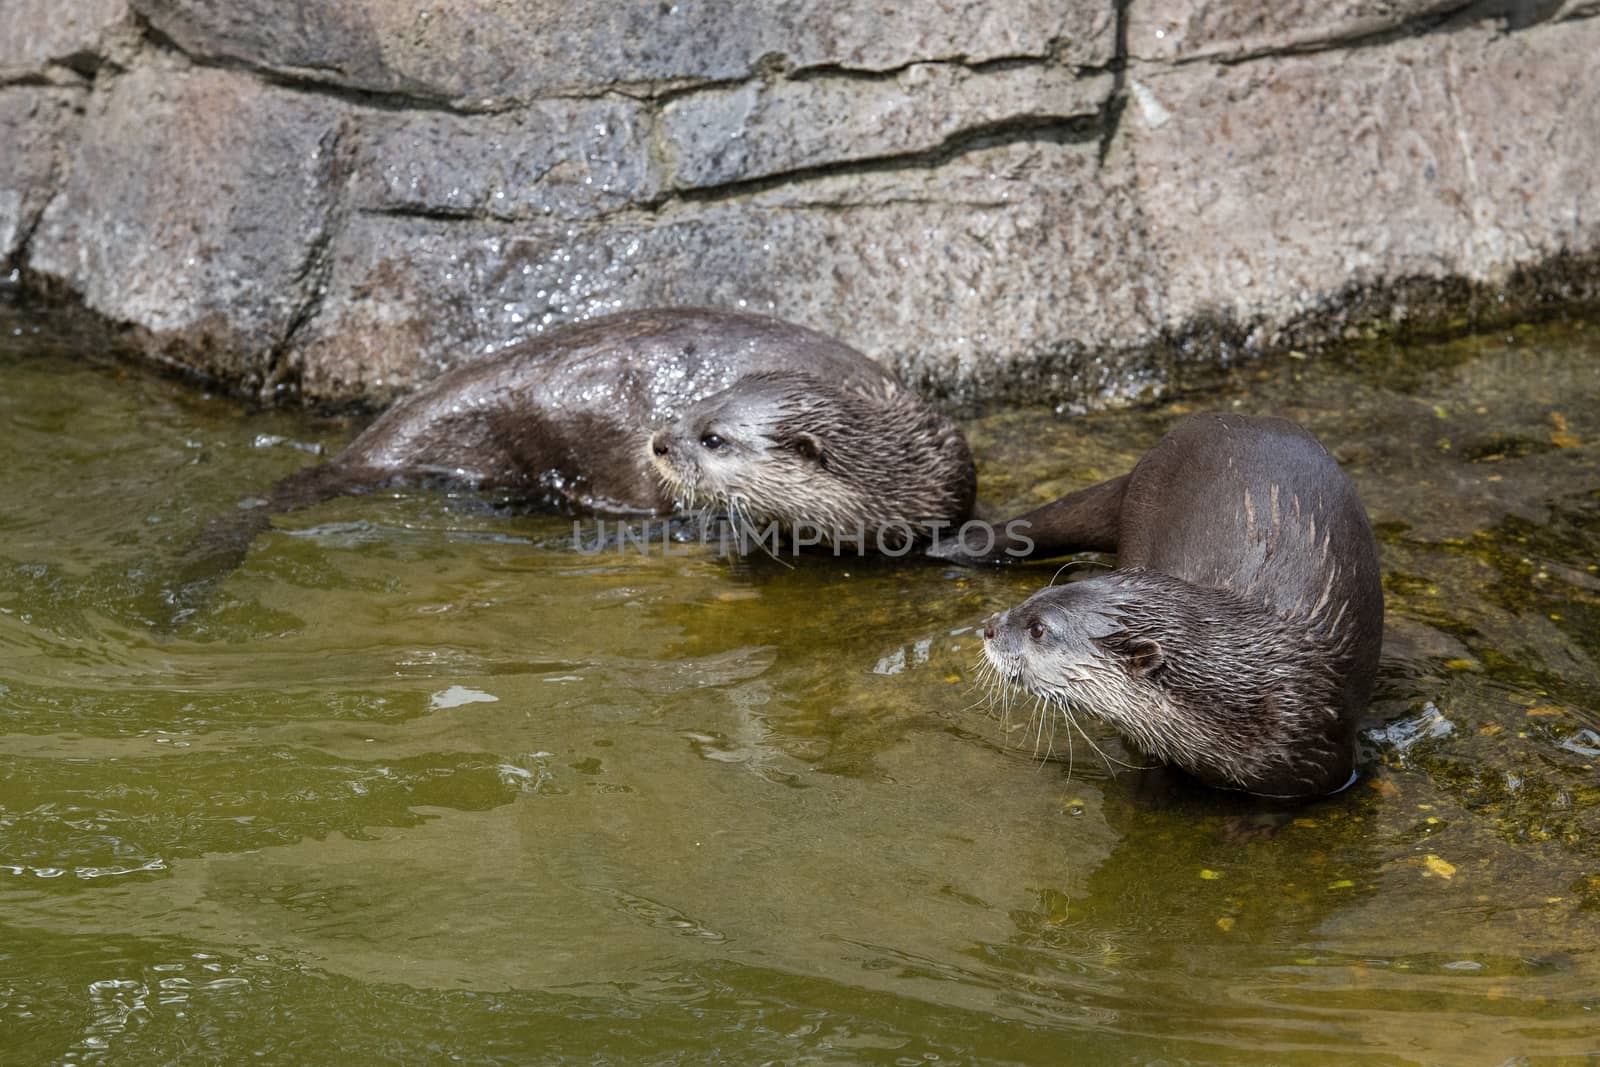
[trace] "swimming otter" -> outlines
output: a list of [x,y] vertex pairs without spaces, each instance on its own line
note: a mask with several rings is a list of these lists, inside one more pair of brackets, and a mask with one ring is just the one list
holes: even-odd
[[833,385],[808,372],[757,372],[741,380],[738,387],[707,397],[650,438],[650,458],[659,477],[682,505],[724,509],[738,524],[757,530],[774,523],[797,538],[898,552],[967,517],[975,504],[975,470],[965,441],[957,427],[891,380]]
[[[652,431],[692,412],[744,412],[745,422],[722,422],[732,453],[743,457],[742,477],[755,489],[742,493],[730,465],[717,466],[726,502],[760,501],[761,514],[790,523],[875,523],[886,486],[866,473],[884,466],[903,480],[898,498],[929,509],[915,518],[958,524],[972,509],[975,473],[962,433],[861,353],[825,335],[766,316],[700,309],[654,309],[617,314],[558,329],[450,370],[391,407],[329,462],[288,475],[251,506],[212,520],[182,564],[178,601],[192,601],[242,560],[252,539],[270,524],[270,516],[337,496],[400,484],[436,481],[473,489],[506,491],[534,503],[587,512],[627,515],[666,515],[684,492],[682,483],[664,484],[648,442]],[[884,450],[902,447],[908,423],[924,435],[913,465]],[[759,438],[781,424],[783,443]]]
[[[322,469],[304,476],[320,500],[335,483],[352,493],[387,485],[434,481],[475,489],[510,490],[533,502],[588,512],[657,515],[671,510],[674,501],[652,472],[645,443],[653,428],[668,423],[702,398],[739,389],[747,376],[775,372],[805,374],[809,382],[831,389],[888,386],[886,372],[857,351],[822,334],[769,317],[699,309],[655,309],[617,314],[554,330],[496,354],[458,366],[392,406]],[[295,475],[276,486],[272,494],[290,504],[301,502]]]
[[1353,778],[1355,725],[1372,692],[1382,638],[1383,602],[1375,544],[1364,509],[1345,474],[1311,434],[1287,419],[1204,413],[1182,420],[1127,474],[1042,508],[1045,544],[1058,548],[1064,532],[1090,546],[1117,548],[1118,568],[1111,573],[1042,590],[1019,606],[991,617],[984,626],[985,658],[1004,680],[1070,712],[1090,711],[1113,725],[1131,744],[1210,785],[1274,797],[1308,798],[1340,790]]

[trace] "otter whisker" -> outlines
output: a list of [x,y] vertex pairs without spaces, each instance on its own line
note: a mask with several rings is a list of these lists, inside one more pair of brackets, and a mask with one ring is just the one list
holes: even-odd
[[982,704],[987,704],[991,709],[993,702],[993,669],[983,657],[976,664],[963,695],[971,696],[977,693],[977,698],[963,709],[963,713],[971,712]]
[[[754,518],[748,513],[749,501],[745,498],[736,495],[729,498],[729,510],[753,531],[756,525]],[[794,569],[794,565],[779,557],[767,543],[762,531],[754,534],[755,542],[767,556],[788,569]],[[741,546],[745,540],[741,535]]]
[[1003,733],[1009,734],[1012,729],[1010,722],[1010,710],[1012,694],[1011,688],[994,664],[988,664],[989,684],[989,714],[999,722]]
[[1000,722],[1004,730],[1008,726],[1009,706],[1010,692],[998,669],[992,664],[985,663],[988,679],[988,692],[990,707],[990,714]]
[[998,673],[986,656],[980,654],[974,669],[974,678],[975,684],[982,684],[984,688],[984,695],[988,712],[991,716],[995,715],[998,696],[996,689],[996,684]]
[[[1045,741],[1045,721],[1048,715],[1042,715],[1038,706],[1038,697],[1034,698],[1034,709],[1029,716],[1030,723],[1034,723],[1034,757],[1038,758],[1038,746]],[[1043,760],[1040,760],[1040,766],[1043,766]]]
[[675,483],[672,487],[675,491],[675,507],[687,512],[692,511],[696,497],[696,479],[693,475],[682,479],[672,479]]
[[1068,742],[1068,758],[1067,781],[1071,782],[1075,766],[1075,745],[1073,737],[1073,732],[1070,723],[1066,732]]
[[1037,759],[1043,734],[1043,719],[1040,714],[1040,697],[1034,694],[1034,703],[1029,713],[1028,724],[1034,728],[1033,754]]
[[[1039,767],[1043,767],[1053,755],[1053,745],[1054,727],[1053,720],[1045,713],[1043,696],[1035,693],[1035,701],[1030,713],[1030,721],[1034,722],[1036,731],[1034,749],[1034,756],[1039,759]],[[1040,757],[1040,746],[1042,740],[1045,750],[1044,755]],[[1048,736],[1044,733],[1047,723],[1050,728]]]
[[989,704],[990,691],[986,685],[980,690],[981,680],[974,677],[969,684],[964,695],[975,698],[962,709],[963,714],[969,713],[980,707]]
[[1013,702],[1016,692],[1016,688],[1003,678],[1000,680],[999,691],[1002,709],[1002,724],[1009,733]]
[[1070,739],[1074,730],[1081,736],[1093,751],[1098,754],[1110,774],[1115,777],[1116,773],[1111,757],[1102,750],[1084,730],[1073,714],[1068,704],[1058,699],[1053,699],[1054,707],[1067,727],[1067,732]]
[[1088,735],[1072,713],[1069,703],[1057,698],[1059,709],[1071,728],[1076,728],[1085,741],[1106,763],[1108,771],[1115,775],[1114,764],[1125,769],[1138,771],[1148,769],[1148,765],[1130,763],[1110,756]]
[[[1049,718],[1049,729],[1046,741],[1046,750],[1045,759],[1055,759],[1054,740],[1056,733],[1056,722],[1054,717],[1047,714],[1042,711],[1046,718]],[[1071,736],[1069,731],[1068,735],[1069,745]],[[1069,766],[1069,776],[1070,774],[1070,764]]]
[[1112,569],[1110,565],[1097,558],[1079,557],[1074,557],[1065,561],[1054,573],[1046,588],[1053,587],[1061,574],[1076,566],[1102,567],[1108,570]]
[[[982,679],[975,674],[967,679],[967,684],[963,691],[963,696],[971,696],[975,693],[979,693],[979,688],[982,683]],[[966,710],[970,710],[976,704],[968,706]]]

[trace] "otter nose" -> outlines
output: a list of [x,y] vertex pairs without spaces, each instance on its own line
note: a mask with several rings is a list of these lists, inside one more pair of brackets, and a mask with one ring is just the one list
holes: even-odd
[[985,621],[983,628],[983,636],[985,640],[994,640],[996,633],[996,627],[999,621],[999,615],[995,614],[988,617]]
[[669,453],[669,446],[666,438],[659,430],[651,435],[650,442],[650,446],[654,456],[663,457]]

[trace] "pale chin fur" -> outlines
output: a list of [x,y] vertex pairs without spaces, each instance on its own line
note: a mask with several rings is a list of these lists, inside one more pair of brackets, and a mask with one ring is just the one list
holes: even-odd
[[1090,714],[1125,733],[1145,751],[1160,751],[1167,747],[1147,728],[1150,719],[1167,717],[1160,713],[1169,706],[1159,687],[1140,687],[1127,678],[1108,683],[1103,667],[1083,663],[1062,665],[1048,677],[1041,675],[1026,652],[1008,655],[985,643],[984,656],[997,673],[1002,684],[1011,690],[1042,699],[1050,707],[1066,712]]
[[676,510],[687,513],[694,508],[695,489],[693,483],[681,477],[671,465],[652,453],[649,460],[653,472],[658,480],[673,498]]

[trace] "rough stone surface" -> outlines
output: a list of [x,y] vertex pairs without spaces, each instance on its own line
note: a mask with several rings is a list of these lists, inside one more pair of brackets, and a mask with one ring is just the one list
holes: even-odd
[[[487,353],[514,338],[575,318],[651,304],[714,305],[765,311],[844,337],[930,388],[1019,374],[1056,376],[1057,391],[1091,393],[1119,387],[1113,375],[1084,354],[1124,338],[1153,336],[1156,320],[1143,257],[1126,245],[1130,208],[1124,191],[1102,180],[1092,144],[998,147],[931,176],[917,171],[864,183],[840,177],[800,191],[779,188],[755,197],[649,217],[506,229],[366,216],[353,221],[336,245],[324,312],[307,327],[301,369],[307,393],[334,401],[394,395],[457,360]],[[996,361],[997,340],[1027,339],[1025,348]]]
[[943,0],[919,5],[861,5],[851,0],[788,0],[754,4],[739,0],[615,0],[556,4],[462,0],[303,0],[287,18],[280,0],[135,0],[135,6],[157,30],[192,55],[235,59],[285,74],[383,93],[398,93],[451,102],[461,108],[495,108],[544,96],[618,89],[648,93],[674,87],[747,78],[760,66],[890,71],[917,62],[951,59],[975,62],[1056,54],[1073,65],[1103,66],[1113,55],[1111,6],[1094,0]]
[[1164,62],[1200,58],[1234,59],[1251,55],[1313,49],[1366,38],[1425,20],[1432,20],[1470,7],[1477,0],[1357,0],[1331,3],[1326,0],[1285,0],[1279,3],[1241,3],[1236,0],[1131,0],[1128,15],[1128,51],[1131,58]]
[[0,170],[0,264],[7,264],[32,232],[59,179],[66,144],[76,118],[75,110],[85,95],[82,91],[44,87],[18,87],[0,93],[0,145],[5,145],[6,163]]
[[514,3],[509,0],[129,0],[129,9],[100,0],[24,0],[14,34],[0,41],[0,132],[11,151],[0,174],[0,249],[26,288],[78,298],[150,355],[217,376],[254,395],[379,404],[443,369],[564,321],[643,304],[709,304],[765,310],[842,337],[930,391],[960,399],[1048,399],[1086,407],[1158,389],[1197,362],[1339,338],[1349,327],[1404,321],[1437,326],[1483,310],[1506,315],[1600,296],[1600,53],[1596,0],[1356,0],[1324,6],[1305,0],[1000,0],[869,7],[847,0]]
[[94,64],[104,30],[127,20],[129,3],[123,0],[6,0],[0,21],[0,82],[36,73],[53,64],[72,65]]
[[516,114],[471,117],[439,112],[377,112],[363,117],[353,191],[355,206],[365,210],[429,216],[512,220],[591,217],[659,199],[666,180],[650,149],[650,118],[638,103],[623,97],[538,103]]
[[1333,67],[1312,56],[1281,57],[1234,65],[1199,64],[1135,73],[1124,145],[1135,167],[1148,235],[1163,271],[1168,322],[1214,317],[1266,331],[1262,344],[1347,290],[1374,287],[1394,278],[1503,282],[1516,267],[1565,250],[1600,247],[1600,221],[1585,160],[1600,160],[1600,125],[1580,116],[1600,114],[1600,83],[1588,58],[1600,50],[1600,26],[1542,26],[1506,40],[1480,27],[1438,38],[1408,38],[1350,55]]
[[1596,77],[1600,48],[1600,23],[1542,25],[1504,39],[1485,34],[1462,34],[1447,56],[1453,124],[1466,168],[1471,221],[1464,259],[1469,276],[1496,282],[1512,266],[1600,246],[1600,212],[1597,208],[1595,162],[1600,159],[1600,78]]
[[930,151],[960,134],[1003,126],[1094,117],[1108,103],[1114,84],[1111,74],[1083,77],[1064,67],[1028,64],[979,71],[949,63],[912,64],[891,78],[866,82],[846,76],[773,81],[752,80],[735,89],[701,92],[671,102],[663,111],[663,132],[675,181],[680,188],[712,186],[832,164]]
[[334,198],[340,108],[321,98],[262,88],[246,75],[150,64],[116,78],[91,100],[64,189],[47,208],[32,245],[29,267],[79,291],[89,308],[115,321],[135,324],[147,333],[152,354],[171,358],[209,374],[259,383],[270,374],[270,362],[309,297]]

